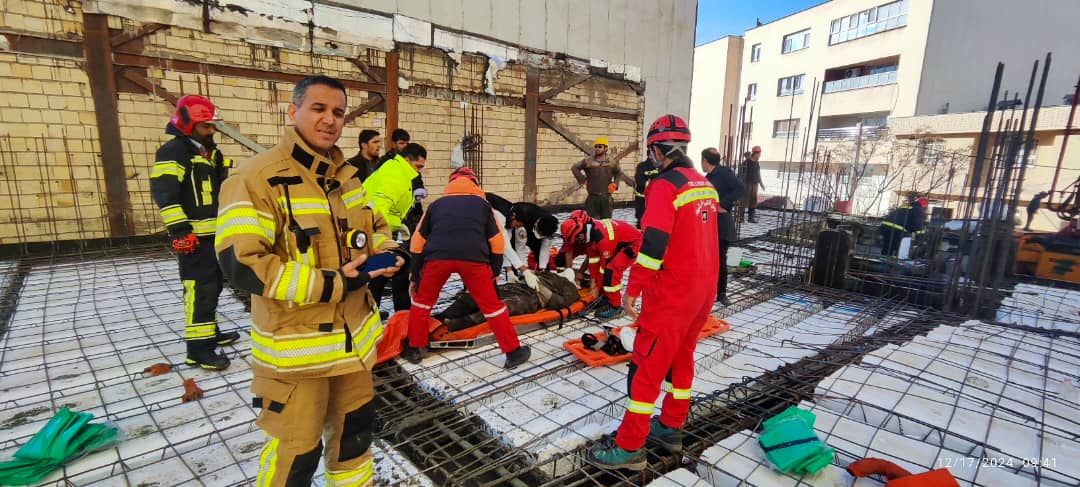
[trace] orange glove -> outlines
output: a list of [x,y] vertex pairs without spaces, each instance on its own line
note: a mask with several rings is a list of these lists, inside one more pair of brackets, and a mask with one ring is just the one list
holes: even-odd
[[618,186],[616,183],[612,182],[613,183],[609,183],[608,187],[607,187],[609,194],[612,194],[618,191]]
[[175,251],[179,254],[193,254],[198,246],[198,239],[193,233],[188,233],[187,235],[173,239],[171,244],[174,251]]

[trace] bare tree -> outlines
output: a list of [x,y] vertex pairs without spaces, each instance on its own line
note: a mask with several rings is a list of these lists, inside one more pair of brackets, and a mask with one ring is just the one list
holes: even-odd
[[834,173],[848,175],[846,185],[840,177],[835,178],[832,194],[852,201],[861,186],[872,196],[859,202],[864,204],[862,214],[867,215],[887,195],[906,191],[927,195],[942,190],[951,190],[954,177],[958,174],[964,174],[970,160],[971,147],[947,150],[943,141],[924,131],[917,132],[913,136],[900,139],[887,129],[883,128],[863,134],[862,139],[834,145],[830,151],[832,162],[828,165]]

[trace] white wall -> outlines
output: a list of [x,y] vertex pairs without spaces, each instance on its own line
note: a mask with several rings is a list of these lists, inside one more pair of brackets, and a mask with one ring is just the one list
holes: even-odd
[[715,147],[723,153],[725,148],[724,137],[729,130],[733,132],[737,130],[738,122],[737,118],[732,118],[729,125],[729,113],[738,111],[738,97],[742,49],[742,38],[737,36],[729,36],[697,47],[694,52],[693,77],[689,124],[692,132],[692,141],[689,146],[689,154],[696,162],[700,157],[701,150],[710,147]]
[[1080,17],[1080,0],[1032,0],[1021,2],[1014,0],[936,0],[934,4],[916,113],[920,115],[935,114],[948,101],[950,113],[986,110],[997,61],[1006,63],[1002,91],[1019,92],[1022,97],[1027,88],[1033,61],[1040,60],[1039,76],[1042,69],[1041,62],[1048,51],[1054,53],[1043,105],[1061,105],[1063,95],[1071,93],[1080,73],[1080,37],[1077,33],[1077,21]]

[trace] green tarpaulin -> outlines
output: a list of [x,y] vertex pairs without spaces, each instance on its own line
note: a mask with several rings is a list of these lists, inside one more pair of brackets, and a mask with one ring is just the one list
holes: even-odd
[[94,416],[89,413],[79,413],[63,408],[40,430],[24,445],[17,451],[11,461],[0,463],[0,485],[18,485],[35,484],[65,463],[85,454],[115,445],[119,438],[119,431],[114,425],[99,423],[90,423]]

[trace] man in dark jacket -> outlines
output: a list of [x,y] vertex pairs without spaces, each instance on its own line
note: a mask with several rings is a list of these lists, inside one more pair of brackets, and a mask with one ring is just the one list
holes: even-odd
[[719,196],[720,208],[718,215],[719,248],[720,268],[717,289],[717,300],[726,306],[730,304],[726,297],[727,277],[727,267],[726,256],[731,242],[737,239],[734,219],[732,213],[734,204],[742,197],[746,190],[733,172],[722,164],[721,156],[718,150],[714,148],[708,148],[702,151],[702,168],[706,173],[705,177],[715,188]]
[[634,179],[635,183],[634,204],[636,224],[639,229],[641,228],[641,220],[645,210],[645,190],[648,184],[659,172],[659,171],[650,159],[651,155],[636,166]]
[[902,240],[908,233],[919,233],[925,228],[925,209],[929,202],[924,198],[919,198],[917,194],[910,193],[907,204],[895,208],[886,215],[879,228],[883,240],[881,254],[888,256],[896,256]]
[[[521,258],[522,262],[536,262],[535,268],[543,270],[548,269],[553,237],[558,230],[558,220],[547,210],[533,203],[525,202],[512,203],[508,200],[496,194],[488,192],[485,196],[493,208],[504,216],[506,220],[506,228],[512,238],[508,243]],[[530,268],[535,267],[529,263]]]
[[219,191],[232,163],[217,148],[214,140],[216,109],[211,101],[198,95],[185,95],[178,100],[176,111],[166,127],[166,132],[175,137],[158,149],[150,178],[150,190],[168,232],[173,250],[177,253],[180,277],[184,288],[185,328],[184,339],[188,348],[185,364],[211,370],[224,370],[231,363],[225,355],[214,352],[216,347],[229,345],[240,338],[237,332],[221,332],[216,321],[216,309],[223,286],[223,277],[214,250]]
[[765,190],[760,173],[760,166],[759,161],[761,153],[761,146],[754,146],[751,151],[745,154],[745,158],[739,171],[741,179],[746,190],[743,206],[746,208],[746,215],[749,222],[756,223],[755,213],[758,199],[758,189]]
[[419,363],[429,342],[429,317],[443,286],[452,274],[457,273],[489,323],[501,350],[506,354],[505,369],[515,368],[530,357],[530,347],[520,345],[516,332],[510,321],[507,305],[499,299],[495,290],[494,277],[501,268],[505,244],[502,231],[498,226],[491,206],[486,200],[474,172],[468,168],[459,168],[452,173],[444,196],[430,205],[411,240],[410,249],[413,254],[410,291],[412,302],[409,317],[408,341],[400,356],[413,363]]
[[369,175],[373,173],[379,164],[379,155],[382,143],[382,139],[378,131],[367,129],[360,131],[358,139],[360,150],[355,156],[346,161],[359,169],[358,176],[361,182],[365,181]]

